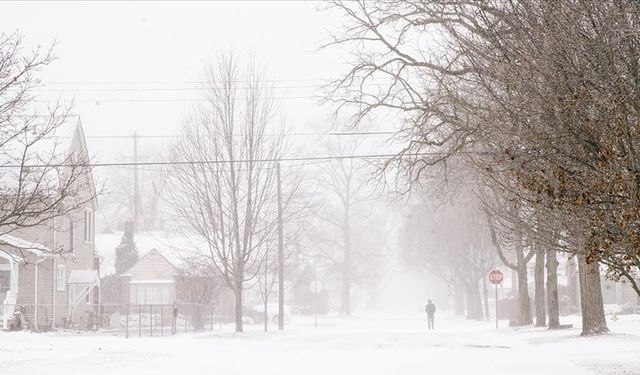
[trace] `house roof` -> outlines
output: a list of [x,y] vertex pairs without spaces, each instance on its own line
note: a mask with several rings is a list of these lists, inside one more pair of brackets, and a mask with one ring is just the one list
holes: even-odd
[[128,283],[131,284],[171,284],[175,283],[175,280],[169,279],[140,279],[138,280],[132,280]]
[[154,255],[158,256],[162,259],[172,268],[173,272],[173,273],[177,273],[177,267],[156,249],[154,248],[138,259],[138,261],[125,272],[120,276],[130,276],[132,272],[131,271],[135,268],[144,260],[150,256]]
[[[189,249],[193,249],[203,245],[198,243],[193,239],[164,232],[155,231],[157,232],[139,232],[134,235],[134,239],[139,254],[141,258],[154,249],[171,264],[175,267],[180,268],[184,261],[184,257],[190,253]],[[112,233],[96,233],[95,239],[96,251],[102,258],[100,266],[100,275],[106,275],[115,273],[115,249],[119,245],[124,232],[114,232]]]
[[72,270],[69,277],[69,284],[100,284],[100,279],[97,270]]
[[28,251],[36,255],[41,256],[53,256],[52,253],[53,253],[48,247],[44,245],[39,243],[26,240],[20,238],[9,234],[0,234],[0,244],[5,244],[18,249]]

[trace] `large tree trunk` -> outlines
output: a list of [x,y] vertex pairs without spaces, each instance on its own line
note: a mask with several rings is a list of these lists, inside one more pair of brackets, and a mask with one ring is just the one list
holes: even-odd
[[482,311],[482,305],[481,298],[478,285],[476,281],[475,285],[471,284],[471,286],[468,286],[466,295],[467,299],[467,319],[472,320],[482,320],[483,316]]
[[235,319],[235,332],[239,333],[243,331],[243,291],[241,286],[234,286],[235,307],[234,311]]
[[521,239],[516,241],[515,247],[517,259],[517,272],[519,311],[518,321],[514,325],[528,325],[533,323],[531,311],[531,304],[528,289],[528,283],[527,264],[525,260],[524,252]]
[[535,286],[535,299],[536,327],[542,327],[546,326],[546,314],[545,301],[544,278],[545,256],[544,252],[541,248],[537,248],[536,250],[534,278]]
[[558,282],[557,270],[558,266],[557,253],[555,249],[548,249],[546,255],[546,261],[547,279],[546,283],[547,289],[547,300],[549,317],[549,321],[548,323],[549,329],[556,329],[560,327],[559,316],[559,308],[558,287],[557,280]]
[[584,255],[578,255],[578,270],[580,289],[580,298],[582,314],[582,336],[603,334],[609,332],[606,322],[604,311],[600,277],[599,262],[592,262],[588,264]]

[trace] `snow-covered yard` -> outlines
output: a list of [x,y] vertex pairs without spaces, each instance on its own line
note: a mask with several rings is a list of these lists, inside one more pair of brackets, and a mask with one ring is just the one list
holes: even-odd
[[[348,319],[322,317],[318,329],[314,329],[312,319],[296,316],[285,332],[264,334],[257,325],[247,327],[249,331],[237,336],[231,333],[231,327],[224,327],[218,331],[169,337],[133,338],[93,335],[35,334],[24,332],[0,333],[0,375],[21,374],[93,374],[294,374],[299,375],[322,374],[514,374],[640,374],[640,316],[624,316],[608,323],[615,334],[594,338],[581,338],[577,329],[550,332],[543,329],[531,328],[516,330],[506,327],[496,330],[491,322],[474,322],[445,318],[439,319],[436,331],[427,332],[425,319],[419,314],[402,316],[363,314]],[[578,323],[576,318],[563,318],[563,323]]]

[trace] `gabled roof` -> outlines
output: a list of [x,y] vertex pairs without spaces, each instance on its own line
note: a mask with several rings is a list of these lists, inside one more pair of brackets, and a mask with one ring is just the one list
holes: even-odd
[[137,266],[145,259],[152,255],[154,255],[158,256],[166,262],[172,269],[174,274],[178,274],[178,268],[155,248],[153,248],[144,255],[132,266],[125,272],[120,276],[130,276],[131,274],[132,269],[133,269]]
[[[179,269],[184,265],[185,257],[206,245],[195,241],[200,241],[195,237],[186,237],[175,233],[161,232],[157,231],[155,232],[139,232],[135,234],[134,239],[139,254],[141,259],[151,249],[155,249],[174,266]],[[96,233],[95,240],[96,252],[104,258],[100,265],[100,275],[106,275],[115,273],[115,250],[122,240],[123,232],[114,232],[110,233]]]
[[[80,117],[78,116],[77,122],[73,130],[71,141],[69,143],[68,153],[70,154],[75,151],[79,151],[82,156],[81,160],[85,160],[86,162],[90,162],[90,156],[88,150],[85,136],[84,131]],[[96,191],[95,182],[93,178],[93,174],[90,167],[87,170],[89,175],[88,180],[89,186],[91,190],[91,196],[96,196]],[[94,209],[98,209],[98,203],[97,199],[94,199]],[[73,146],[79,146],[79,150],[75,150]]]

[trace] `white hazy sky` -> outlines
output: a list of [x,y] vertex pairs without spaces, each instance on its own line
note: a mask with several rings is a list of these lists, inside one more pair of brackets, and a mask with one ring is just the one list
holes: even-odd
[[[321,8],[317,1],[164,2],[4,2],[0,4],[0,32],[20,30],[29,45],[41,44],[46,46],[56,41],[55,53],[59,59],[41,73],[45,86],[39,93],[42,100],[61,98],[75,100],[74,113],[81,115],[87,135],[128,135],[135,131],[144,135],[173,134],[180,118],[194,104],[188,100],[199,98],[199,93],[193,89],[193,81],[199,79],[203,63],[211,59],[219,49],[231,46],[240,52],[254,51],[269,67],[277,89],[276,94],[284,99],[282,107],[295,130],[304,131],[312,130],[322,132],[327,127],[326,114],[311,97],[317,94],[313,86],[340,72],[340,51],[318,52],[317,47],[326,34],[325,29],[337,26],[342,21]],[[89,146],[100,161],[112,161],[110,149],[129,146],[129,140],[90,140]]]

